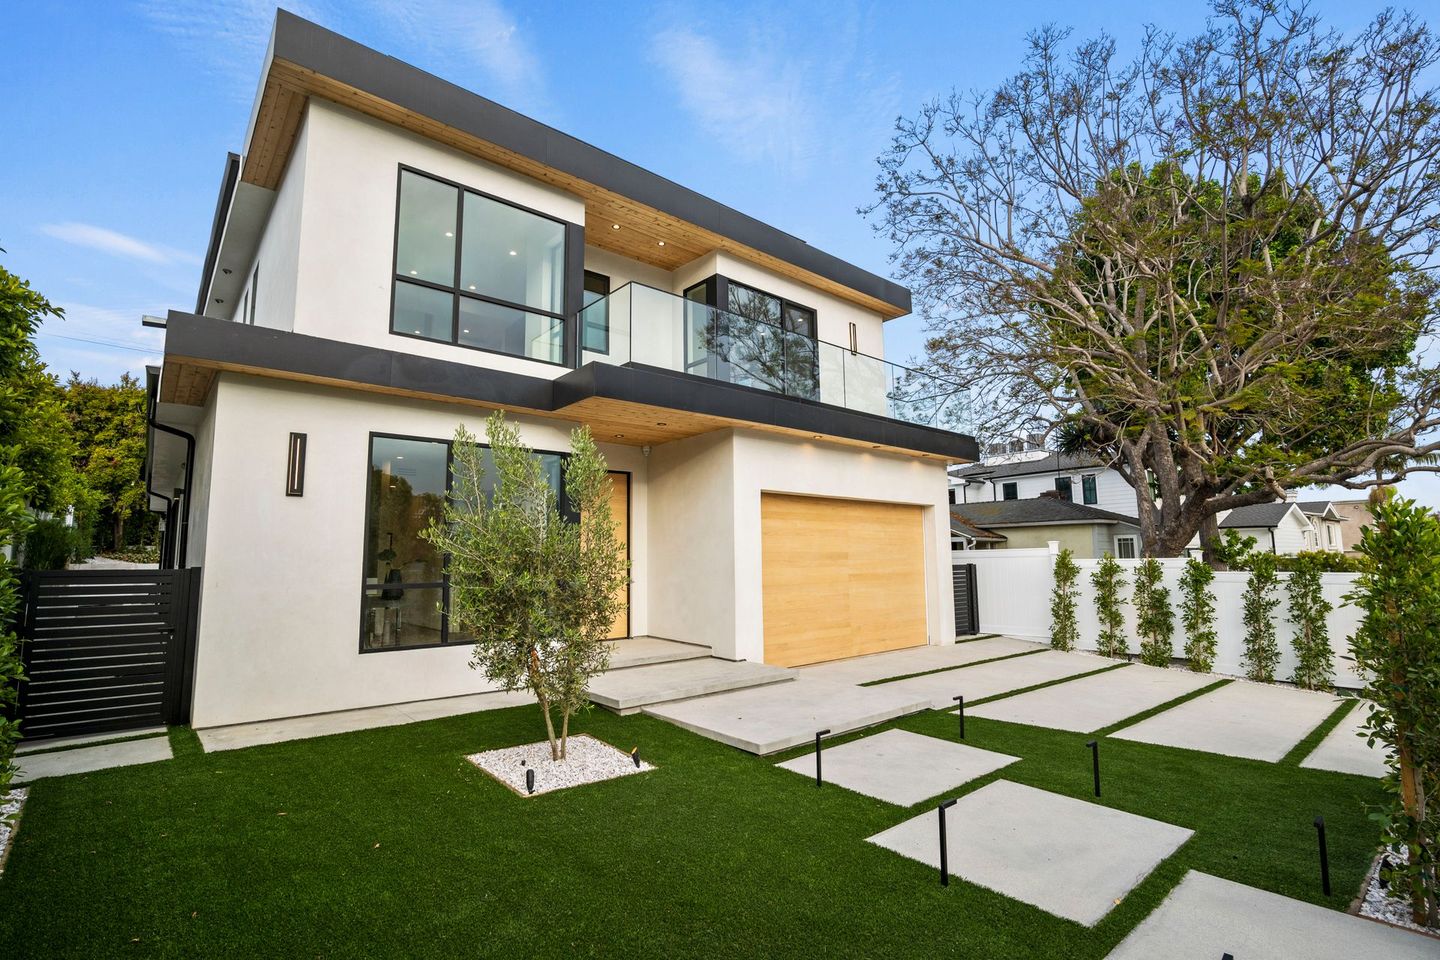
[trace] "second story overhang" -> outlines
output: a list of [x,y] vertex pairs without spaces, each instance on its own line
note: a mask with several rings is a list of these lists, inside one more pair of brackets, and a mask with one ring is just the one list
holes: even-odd
[[959,432],[646,365],[591,363],[549,379],[171,311],[167,320],[164,362],[158,391],[161,403],[195,407],[207,404],[217,373],[226,372],[361,391],[369,393],[498,409],[588,425],[598,441],[636,446],[654,445],[727,428],[744,428],[948,463],[972,461],[979,455],[975,439]]
[[584,202],[585,243],[651,266],[671,271],[718,250],[852,303],[887,320],[911,312],[911,294],[906,288],[824,252],[796,237],[524,115],[282,10],[278,12],[242,154],[228,162],[196,310],[203,314],[212,302],[235,302],[254,246],[255,224],[266,216],[296,143],[309,101],[317,97],[567,192]]

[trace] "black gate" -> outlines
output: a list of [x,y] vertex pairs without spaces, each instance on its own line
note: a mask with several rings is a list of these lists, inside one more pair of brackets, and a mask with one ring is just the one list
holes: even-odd
[[173,570],[126,570],[26,572],[21,578],[22,604],[17,620],[26,679],[19,687],[18,714],[26,741],[189,722],[200,580],[200,568]]
[[954,563],[952,569],[955,624],[957,636],[979,633],[979,620],[976,587],[976,564]]

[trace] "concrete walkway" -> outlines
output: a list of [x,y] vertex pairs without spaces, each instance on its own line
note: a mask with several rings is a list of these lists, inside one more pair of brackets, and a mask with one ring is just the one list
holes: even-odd
[[971,711],[975,716],[1054,729],[1088,733],[1114,724],[1216,682],[1213,675],[1133,664],[1128,667],[1070,681],[980,706]]
[[1023,653],[1035,653],[1049,649],[1046,645],[1008,637],[992,637],[944,645],[930,645],[817,664],[800,668],[802,676],[852,684],[860,684],[918,673],[964,666],[983,660]]
[[1367,702],[1358,703],[1301,763],[1302,767],[1381,778],[1387,771],[1386,761],[1387,751],[1378,745],[1372,748],[1361,735],[1362,725],[1374,706]]
[[623,669],[612,669],[590,681],[586,692],[592,702],[623,715],[634,713],[650,705],[794,680],[798,671],[755,662],[731,661],[706,656],[701,658],[651,664]]
[[1273,762],[1278,761],[1328,717],[1341,701],[1329,694],[1238,680],[1113,734],[1115,738]]
[[495,692],[306,716],[200,729],[195,732],[208,753],[348,732],[371,729],[534,703],[533,697],[523,692],[511,693]]
[[[1096,924],[1161,862],[1191,837],[1191,830],[1095,804],[999,779],[961,798],[947,813],[948,870],[956,876],[1088,927]],[[939,869],[938,815],[933,809],[872,837],[868,841]],[[1150,955],[1156,959],[1167,956],[1162,952]]]
[[28,783],[45,778],[92,772],[118,767],[149,763],[172,759],[173,755],[168,737],[159,736],[150,738],[62,750],[49,753],[31,753],[15,757],[19,770],[14,781],[16,785]]
[[950,709],[955,707],[954,697],[963,695],[968,703],[1020,689],[1114,666],[1123,662],[1086,654],[1070,653],[1047,650],[1031,655],[965,667],[879,685],[868,689],[885,689],[923,700],[934,709]]
[[[1013,763],[1020,758],[902,730],[893,729],[822,750],[821,771],[824,784],[833,783],[856,792],[902,806],[909,806],[950,791]],[[811,779],[815,777],[815,755],[814,751],[776,765]]]
[[1161,904],[1109,956],[1109,960],[1217,960],[1227,954],[1238,960],[1276,960],[1293,957],[1308,960],[1419,960],[1440,958],[1440,940],[1204,874],[1192,870]]

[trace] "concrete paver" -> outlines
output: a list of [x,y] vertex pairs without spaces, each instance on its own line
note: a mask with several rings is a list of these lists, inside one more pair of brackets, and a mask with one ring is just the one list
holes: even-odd
[[802,676],[855,684],[860,684],[917,673],[963,666],[977,661],[1023,653],[1039,652],[1050,649],[1044,644],[1002,636],[951,644],[923,646],[812,665],[800,668]]
[[1301,763],[1302,767],[1382,778],[1387,772],[1386,762],[1387,750],[1378,745],[1371,747],[1360,734],[1363,723],[1374,706],[1367,702],[1362,702],[1352,709],[1341,721]]
[[[916,733],[893,729],[833,747],[823,747],[821,762],[823,780],[862,794],[904,806],[910,806],[949,791],[1019,760],[1015,757]],[[811,752],[776,765],[813,779],[815,772],[815,754]]]
[[[1191,830],[1000,779],[963,797],[947,812],[948,868],[953,875],[1089,927],[1096,924],[1161,862],[1191,837]],[[939,868],[938,815],[929,811],[868,839],[872,843]]]
[[1049,650],[1037,654],[970,666],[884,684],[867,689],[888,689],[925,700],[935,710],[955,707],[953,697],[964,696],[968,704],[980,699],[1105,668],[1123,662],[1090,655]]
[[791,681],[646,707],[642,711],[698,734],[755,754],[765,755],[810,742],[818,730],[829,729],[836,735],[876,724],[927,708],[927,700],[895,689],[893,683],[867,688],[802,677]]
[[27,783],[44,778],[91,772],[113,768],[168,760],[173,757],[168,737],[154,737],[117,743],[80,747],[48,753],[20,755],[15,758],[20,770],[15,779],[16,784]]
[[1325,719],[1341,701],[1330,694],[1238,680],[1110,735],[1116,738],[1273,762],[1278,761]]
[[973,709],[974,716],[1069,731],[1092,732],[1156,707],[1215,682],[1213,675],[1134,664],[1129,667],[1075,680],[986,704]]
[[643,706],[791,680],[797,676],[797,671],[756,662],[741,662],[705,657],[609,671],[591,679],[586,693],[592,702],[623,714],[636,712]]
[[1217,960],[1227,953],[1238,960],[1274,960],[1293,957],[1308,960],[1355,960],[1359,958],[1383,958],[1387,960],[1431,960],[1440,955],[1440,941],[1414,933],[1191,870],[1156,910],[1132,931],[1107,960]]

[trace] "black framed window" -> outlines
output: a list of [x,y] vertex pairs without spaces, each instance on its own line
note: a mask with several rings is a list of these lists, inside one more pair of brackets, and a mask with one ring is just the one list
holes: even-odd
[[1017,482],[1006,482],[1002,484],[1002,500],[1014,500],[1018,499],[1018,486]]
[[1057,477],[1055,481],[1055,488],[1062,500],[1069,501],[1073,501],[1073,485],[1072,478],[1068,477]]
[[709,378],[811,400],[819,398],[817,325],[816,310],[716,274],[685,290],[685,297],[694,306],[687,306],[686,343],[686,370]]
[[610,292],[610,277],[587,269],[584,273],[583,289],[582,330],[582,349],[596,353],[609,354],[609,332],[608,303],[602,303]]
[[1094,505],[1098,502],[1097,489],[1097,479],[1095,475],[1082,475],[1082,493],[1083,503],[1087,505]]
[[[432,519],[440,520],[452,486],[454,469],[450,441],[374,433],[370,435],[363,574],[360,648],[362,652],[471,642],[471,638],[449,631],[449,585],[446,558],[420,535]],[[564,454],[537,451],[545,477],[557,494],[562,517],[573,522],[578,518],[563,492]],[[486,481],[493,482],[493,461],[486,447],[483,461]]]
[[391,333],[557,363],[563,362],[566,227],[560,220],[404,167],[399,171]]

